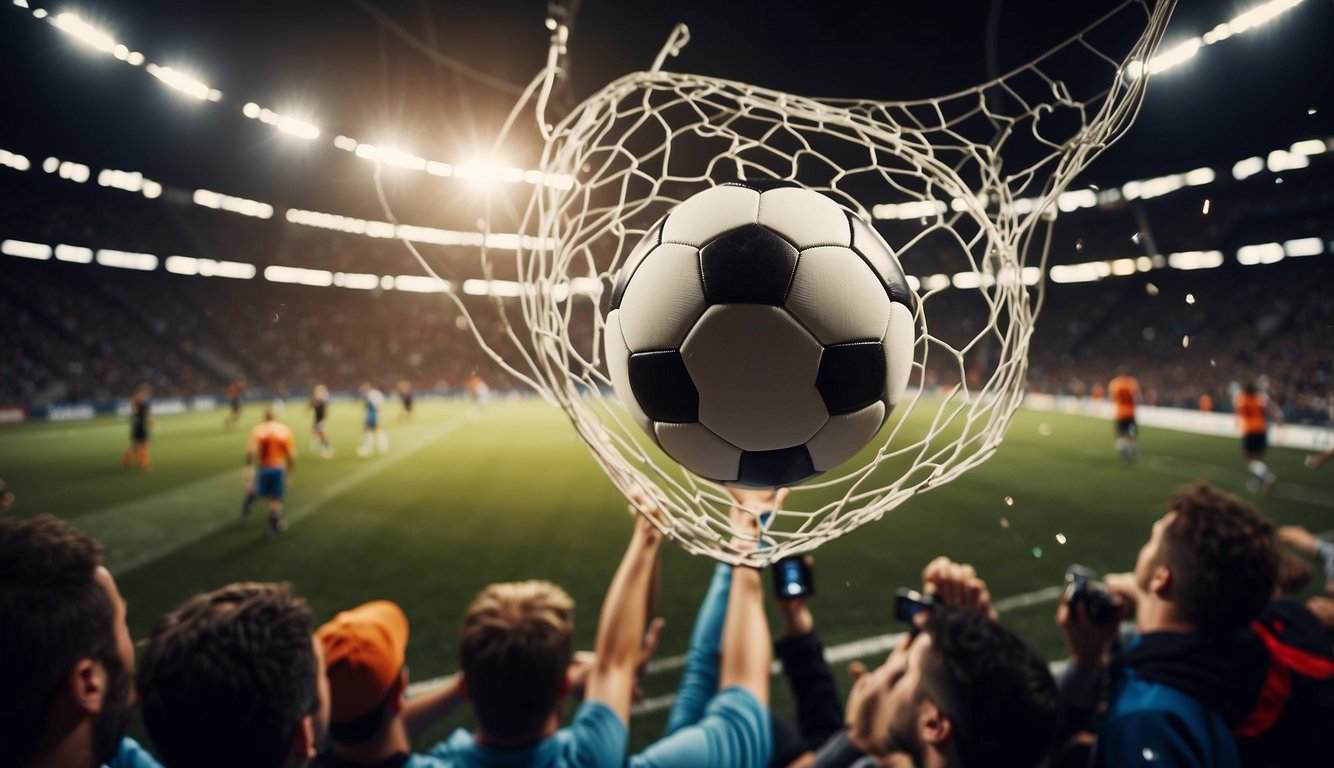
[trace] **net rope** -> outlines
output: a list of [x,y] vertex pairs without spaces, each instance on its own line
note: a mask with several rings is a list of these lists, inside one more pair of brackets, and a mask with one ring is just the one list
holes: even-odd
[[[504,126],[498,147],[525,114],[532,114],[543,141],[540,178],[520,215],[516,250],[481,247],[477,260],[482,280],[517,280],[520,294],[478,305],[447,292],[487,355],[563,411],[608,478],[626,495],[639,488],[663,510],[655,523],[688,551],[726,562],[759,565],[817,547],[891,511],[911,497],[954,480],[995,453],[1024,395],[1027,350],[1044,295],[1044,273],[1059,198],[1080,171],[1129,128],[1142,102],[1151,60],[1176,0],[1128,0],[1040,58],[985,84],[939,98],[899,102],[807,97],[707,76],[666,71],[665,65],[690,39],[685,26],[677,26],[650,69],[621,77],[591,96],[553,126],[547,122],[547,104],[564,55],[565,27],[554,30],[546,67],[529,85]],[[603,324],[614,278],[624,259],[653,223],[690,195],[721,183],[749,179],[791,180],[830,196],[875,226],[896,254],[916,295],[917,334],[909,389],[867,449],[843,466],[794,489],[786,506],[767,517],[760,548],[739,540],[729,521],[730,498],[725,488],[687,473],[654,446],[615,399],[603,355]],[[492,210],[483,222],[486,244],[500,228],[503,212]],[[413,249],[428,274],[437,272]]]

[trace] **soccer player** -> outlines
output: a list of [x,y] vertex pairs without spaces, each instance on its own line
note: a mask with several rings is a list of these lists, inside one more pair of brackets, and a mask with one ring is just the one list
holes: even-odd
[[384,405],[385,399],[383,393],[369,383],[365,383],[359,388],[365,403],[366,410],[362,443],[358,450],[358,455],[364,458],[370,456],[373,450],[383,454],[388,448],[388,437],[380,425],[380,412]]
[[332,458],[334,451],[325,428],[327,413],[329,394],[327,387],[321,384],[314,388],[309,404],[314,416],[312,431],[312,451],[318,451],[323,458]]
[[1263,461],[1267,448],[1267,435],[1268,425],[1266,416],[1272,416],[1276,422],[1282,424],[1283,412],[1253,382],[1245,385],[1235,399],[1234,408],[1242,433],[1242,442],[1248,474],[1247,486],[1253,493],[1262,490],[1267,494],[1272,494],[1277,482],[1276,475]]
[[229,414],[224,424],[229,428],[234,427],[239,420],[241,411],[242,397],[246,387],[246,378],[243,376],[239,376],[227,386],[227,397],[229,405]]
[[[266,496],[269,500],[269,512],[268,531],[271,536],[286,530],[286,524],[281,515],[284,495],[286,474],[293,469],[296,455],[294,435],[289,428],[275,420],[272,407],[264,412],[264,421],[252,429],[245,457],[244,480],[248,487],[242,510],[243,517],[248,517],[253,503],[258,496]],[[258,459],[260,469],[256,475],[253,465]]]
[[398,382],[397,386],[397,390],[402,403],[402,410],[399,415],[399,422],[410,420],[414,402],[414,393],[412,385],[410,381],[403,379]]
[[1119,455],[1126,464],[1131,464],[1139,460],[1140,454],[1135,416],[1136,404],[1140,396],[1140,388],[1137,379],[1121,371],[1109,384],[1108,390],[1115,409],[1116,439],[1115,444]]
[[152,419],[150,411],[152,390],[148,384],[141,384],[135,391],[130,400],[131,416],[131,444],[122,455],[122,465],[127,471],[133,463],[137,463],[141,471],[147,471],[151,468],[148,450],[149,430],[152,425]]

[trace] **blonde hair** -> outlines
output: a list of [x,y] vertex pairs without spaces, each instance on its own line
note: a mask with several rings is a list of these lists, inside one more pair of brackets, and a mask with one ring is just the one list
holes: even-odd
[[564,590],[551,582],[531,580],[490,585],[473,600],[465,615],[460,638],[460,664],[472,698],[475,715],[481,728],[496,738],[515,739],[538,735],[562,693],[566,670],[571,658],[574,601]]

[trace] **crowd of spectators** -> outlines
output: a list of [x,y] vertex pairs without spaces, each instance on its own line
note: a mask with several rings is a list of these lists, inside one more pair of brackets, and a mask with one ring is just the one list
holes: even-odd
[[[417,768],[604,766],[707,768],[872,768],[876,766],[1051,766],[1310,766],[1327,756],[1326,729],[1334,714],[1334,599],[1289,597],[1312,578],[1312,568],[1292,550],[1323,559],[1327,577],[1334,577],[1334,546],[1295,526],[1277,527],[1252,505],[1200,481],[1176,490],[1138,553],[1133,572],[1068,579],[1055,616],[1071,655],[1056,676],[1037,652],[1004,624],[985,583],[971,566],[939,557],[924,566],[921,594],[908,593],[907,626],[882,664],[873,669],[854,661],[851,690],[841,696],[805,597],[776,592],[784,633],[771,639],[760,572],[751,566],[718,564],[703,596],[665,733],[636,754],[626,755],[633,700],[665,625],[653,615],[661,583],[659,510],[649,496],[631,493],[633,531],[602,604],[593,651],[575,653],[570,642],[575,603],[557,584],[532,580],[490,584],[463,611],[456,674],[408,695],[409,619],[395,603],[381,599],[346,609],[319,626],[311,608],[285,583],[236,583],[195,595],[158,621],[137,663],[123,600],[96,540],[56,517],[7,515],[12,496],[0,508],[0,694],[0,752],[16,767],[147,768],[413,766]],[[742,552],[760,545],[763,515],[785,502],[786,489],[732,489],[731,542]],[[432,745],[420,744],[422,734],[450,711],[469,707],[473,724]],[[795,698],[793,714],[770,709],[771,660],[777,658]],[[146,747],[125,734],[136,703],[152,742]]]
[[[1217,249],[1225,257],[1222,268],[1189,271],[1165,268],[1086,283],[1048,283],[1028,355],[1030,390],[1080,396],[1096,395],[1119,368],[1135,373],[1150,404],[1228,410],[1237,387],[1259,380],[1292,421],[1327,423],[1334,419],[1334,351],[1320,339],[1334,324],[1334,300],[1320,290],[1334,275],[1329,253],[1256,266],[1240,266],[1233,257],[1239,246],[1304,237],[1334,242],[1334,184],[1316,166],[1276,182],[1272,174],[1180,191],[1160,198],[1062,214],[1054,224],[1051,265]],[[458,386],[475,372],[494,389],[517,387],[519,382],[481,350],[451,299],[437,294],[297,286],[266,281],[176,276],[159,269],[150,273],[7,258],[0,303],[7,320],[0,332],[9,354],[0,364],[0,403],[31,406],[122,399],[140,382],[150,383],[159,397],[216,394],[237,375],[247,375],[255,390],[301,393],[320,383],[346,392],[367,381],[409,380],[420,390]],[[18,181],[10,174],[0,185],[0,236],[22,240],[243,261],[261,269],[272,264],[384,275],[417,274],[421,269],[401,243],[210,210],[165,195],[160,200],[38,176]],[[931,334],[949,346],[970,349],[961,366],[949,355],[932,353],[923,384],[949,386],[960,374],[983,379],[995,353],[981,325],[989,316],[976,291],[951,289],[932,297],[925,307]],[[491,302],[464,295],[484,338],[511,359],[518,357]],[[423,256],[446,277],[458,280],[476,272],[476,255],[466,249],[422,246]],[[568,326],[577,349],[591,351],[592,313],[586,305]],[[909,273],[935,272],[941,266],[906,262]]]

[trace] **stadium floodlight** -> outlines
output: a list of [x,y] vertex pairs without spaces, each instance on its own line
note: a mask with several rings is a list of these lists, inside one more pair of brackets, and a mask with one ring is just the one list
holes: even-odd
[[244,105],[242,112],[245,116],[272,126],[285,133],[307,139],[316,139],[320,134],[319,128],[307,121],[278,113],[270,109],[261,107],[253,102],[249,102]]
[[1275,173],[1304,168],[1310,165],[1309,156],[1293,153],[1286,150],[1274,150],[1267,156],[1266,165],[1268,170]]
[[355,139],[342,135],[337,135],[333,140],[334,146],[339,149],[350,152],[355,152],[358,143]]
[[81,43],[100,51],[112,54],[116,48],[117,44],[113,37],[108,33],[84,20],[76,14],[68,12],[62,12],[51,19],[52,24]]
[[220,277],[238,279],[252,279],[256,273],[256,267],[252,264],[229,261],[217,261],[210,259],[197,258],[177,255],[167,257],[165,261],[165,267],[168,272],[184,275],[196,275],[208,277]]
[[359,157],[377,162],[382,164],[408,168],[415,170],[425,170],[427,161],[423,158],[406,151],[392,147],[362,143],[358,143],[354,153]]
[[163,83],[181,92],[200,100],[220,101],[221,93],[192,76],[170,67],[149,63],[147,67],[148,72]]
[[93,251],[89,248],[64,244],[58,244],[55,249],[54,253],[57,260],[73,263],[79,263],[84,264],[91,263],[93,259]]
[[133,66],[143,66],[146,60],[144,55],[137,51],[131,51],[127,58],[127,62]]
[[1080,190],[1070,190],[1059,195],[1057,199],[1057,205],[1062,212],[1069,212],[1083,208],[1095,207],[1098,203],[1097,194],[1091,189],[1084,189]]
[[432,276],[414,275],[397,275],[390,280],[391,287],[400,291],[420,293],[447,293],[453,290],[452,283]]
[[1212,250],[1210,251],[1192,251],[1172,253],[1168,257],[1168,263],[1170,267],[1180,270],[1192,270],[1216,268],[1222,265],[1224,261],[1221,251]]
[[1203,167],[1188,172],[1183,176],[1184,182],[1187,186],[1199,186],[1212,183],[1216,177],[1215,171],[1207,167]]
[[274,282],[306,285],[320,287],[327,287],[333,285],[333,275],[331,271],[278,265],[272,265],[265,268],[263,275],[266,280]]
[[96,254],[96,260],[98,264],[110,267],[143,271],[151,271],[156,269],[158,265],[158,258],[152,254],[122,251],[113,249],[99,249]]
[[30,169],[31,164],[27,157],[19,154],[0,149],[0,164],[18,171],[26,171]]
[[1307,156],[1311,156],[1321,154],[1329,150],[1325,140],[1315,139],[1297,142],[1292,145],[1290,150],[1293,154]]
[[1320,237],[1310,237],[1285,241],[1283,245],[1284,251],[1287,257],[1301,257],[1319,255],[1325,252],[1325,243]]
[[[483,185],[488,185],[498,182],[520,182],[525,180],[525,170],[492,160],[478,159],[454,166],[453,172],[455,177]],[[541,178],[540,171],[537,178]]]
[[374,274],[364,273],[354,273],[336,272],[333,277],[333,284],[338,287],[360,290],[372,290],[378,288],[380,284],[380,277]]
[[85,165],[71,161],[61,161],[57,168],[57,175],[61,178],[80,183],[84,183],[90,178],[91,172],[89,167]]
[[1302,0],[1273,0],[1247,10],[1230,21],[1229,26],[1233,34],[1244,32],[1250,29],[1264,25],[1283,13],[1301,4]]
[[11,256],[40,260],[49,260],[52,255],[52,248],[46,244],[8,239],[0,242],[0,253]]
[[1232,173],[1234,178],[1239,181],[1248,178],[1261,172],[1265,169],[1265,159],[1258,157],[1252,157],[1237,162],[1233,166]]
[[257,218],[270,219],[273,214],[273,207],[269,204],[243,198],[226,195],[209,190],[199,189],[194,192],[192,198],[194,203],[204,207],[223,210]]
[[949,209],[945,202],[938,200],[923,200],[914,202],[895,204],[881,204],[873,207],[871,212],[874,219],[887,220],[912,220],[938,216],[943,214]]
[[1238,263],[1245,265],[1271,264],[1283,259],[1285,255],[1283,246],[1277,242],[1244,246],[1239,248],[1236,255]]
[[13,0],[13,4],[18,7],[27,9],[29,6],[27,0]]
[[1054,265],[1050,267],[1049,272],[1050,279],[1055,283],[1070,283],[1093,282],[1111,274],[1111,267],[1107,262],[1099,261],[1065,265]]

